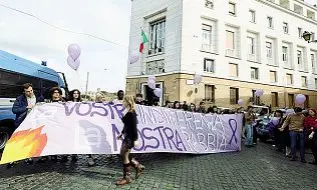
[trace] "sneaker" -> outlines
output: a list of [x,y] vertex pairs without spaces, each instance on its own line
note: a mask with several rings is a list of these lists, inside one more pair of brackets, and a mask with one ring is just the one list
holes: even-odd
[[303,163],[307,163],[305,159],[301,159],[302,164]]
[[76,155],[72,155],[72,162],[77,162],[78,160],[78,156]]
[[56,155],[52,155],[54,156],[51,156],[51,159],[53,162],[57,162],[58,160]]
[[90,167],[95,165],[95,162],[93,158],[88,158],[88,166],[90,166]]
[[49,160],[48,156],[44,156],[42,157],[37,161],[41,163],[48,161]]
[[64,163],[68,161],[68,156],[62,156],[62,157],[60,161],[60,162]]
[[14,162],[10,162],[10,163],[6,165],[8,166],[6,166],[8,169],[13,167],[16,163]]
[[31,158],[29,158],[25,160],[25,163],[28,165],[32,165],[33,163],[33,159]]

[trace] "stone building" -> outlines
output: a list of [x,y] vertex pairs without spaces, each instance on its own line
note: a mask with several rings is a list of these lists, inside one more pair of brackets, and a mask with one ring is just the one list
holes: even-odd
[[[178,100],[197,103],[203,100],[211,104],[226,107],[236,107],[237,99],[243,99],[247,103],[271,105],[273,107],[293,107],[296,94],[302,93],[307,96],[306,107],[317,107],[316,97],[317,81],[317,43],[308,43],[303,38],[303,32],[308,31],[313,42],[317,24],[316,18],[317,8],[299,0],[164,0],[132,0],[132,7],[130,39],[130,50],[138,50],[141,39],[141,27],[148,37],[149,43],[145,44],[145,48],[139,61],[133,64],[128,63],[126,94],[142,93],[147,99],[152,93],[147,86],[147,77],[155,74],[158,88],[162,88],[163,93],[160,99],[162,104],[165,100],[173,101]],[[202,82],[198,85],[192,84],[195,73],[203,76]],[[255,97],[255,89],[264,89],[264,95],[260,98]]]

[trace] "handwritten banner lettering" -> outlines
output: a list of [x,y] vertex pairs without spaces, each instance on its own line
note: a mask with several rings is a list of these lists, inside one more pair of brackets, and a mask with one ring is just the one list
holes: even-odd
[[[123,127],[121,120],[126,111],[121,104],[97,103],[48,103],[50,104],[37,105],[11,137],[6,146],[0,163],[2,164],[31,157],[36,157],[49,155],[70,154],[118,154],[121,144],[121,140],[116,139]],[[138,140],[140,145],[132,150],[141,153],[158,152],[191,153],[197,154],[213,153],[237,151],[241,150],[241,139],[242,115],[218,115],[195,113],[178,110],[159,107],[150,107],[137,105],[136,110],[138,117]]]

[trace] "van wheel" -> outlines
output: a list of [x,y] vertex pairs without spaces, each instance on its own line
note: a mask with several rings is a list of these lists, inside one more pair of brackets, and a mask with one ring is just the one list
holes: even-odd
[[10,128],[5,126],[1,126],[3,127],[0,127],[0,152],[3,152],[5,146],[7,142],[10,138],[13,132],[14,131]]

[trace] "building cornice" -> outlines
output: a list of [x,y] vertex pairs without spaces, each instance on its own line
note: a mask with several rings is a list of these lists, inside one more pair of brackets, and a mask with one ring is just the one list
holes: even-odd
[[[263,83],[255,81],[250,81],[235,79],[220,77],[204,75],[201,76],[206,77],[214,78],[218,79],[227,80],[238,82],[243,82],[253,84],[261,85],[265,85],[274,87],[278,87],[291,89],[298,90],[303,90],[307,91],[316,92],[317,90],[314,90],[306,88],[299,88],[288,86],[279,85],[275,84]],[[170,75],[176,74],[183,75],[181,74],[188,75],[195,75],[195,72],[183,72],[176,71],[172,72],[159,74],[154,75],[157,77],[158,77]],[[149,78],[147,77],[151,75],[139,75],[135,76],[127,76],[126,79],[134,79]],[[184,78],[182,79],[186,79],[188,78]]]
[[255,0],[261,3],[265,4],[272,7],[289,14],[296,17],[304,20],[313,24],[317,25],[317,21],[310,19],[304,16],[294,12],[292,10],[284,8],[277,4],[266,0]]
[[301,0],[294,0],[295,2],[299,2],[298,3],[308,7],[316,11],[317,11],[317,8],[312,5]]

